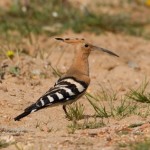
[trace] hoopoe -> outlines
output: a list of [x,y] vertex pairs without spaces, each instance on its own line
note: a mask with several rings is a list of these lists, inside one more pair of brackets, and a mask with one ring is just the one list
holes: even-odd
[[65,39],[61,38],[57,38],[55,39],[69,44],[77,45],[77,52],[75,56],[72,64],[67,72],[58,79],[53,88],[51,88],[33,104],[25,109],[23,113],[13,119],[17,121],[33,112],[35,112],[46,107],[57,106],[55,105],[62,104],[63,106],[64,113],[67,114],[66,105],[70,104],[74,102],[82,96],[83,96],[88,87],[90,83],[89,70],[88,56],[92,50],[97,50],[105,52],[111,55],[119,57],[118,55],[106,49],[92,45],[93,44],[88,43],[83,39],[77,39],[79,38],[73,39],[67,38]]

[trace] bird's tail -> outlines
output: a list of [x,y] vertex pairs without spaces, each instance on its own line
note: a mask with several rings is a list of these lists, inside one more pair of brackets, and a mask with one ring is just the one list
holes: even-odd
[[32,104],[32,105],[26,108],[23,113],[14,118],[15,121],[19,121],[21,119],[25,117],[31,113],[37,111],[39,108],[35,105],[37,104]]

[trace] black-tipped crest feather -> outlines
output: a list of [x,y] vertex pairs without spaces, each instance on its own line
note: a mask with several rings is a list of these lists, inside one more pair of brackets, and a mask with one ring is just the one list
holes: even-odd
[[64,39],[60,38],[54,38],[57,40],[64,41]]

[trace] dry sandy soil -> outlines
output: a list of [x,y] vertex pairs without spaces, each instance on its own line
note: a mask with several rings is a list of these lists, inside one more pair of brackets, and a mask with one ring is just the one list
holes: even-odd
[[[61,106],[50,108],[34,113],[18,122],[14,122],[13,118],[17,115],[22,112],[25,107],[32,103],[48,89],[53,86],[57,78],[53,74],[48,64],[49,63],[58,68],[60,71],[65,72],[70,65],[74,54],[74,47],[66,44],[55,41],[54,38],[41,37],[33,39],[36,41],[31,45],[33,46],[27,44],[27,39],[25,44],[30,50],[37,51],[37,42],[39,49],[45,49],[42,60],[38,55],[34,58],[25,55],[17,56],[11,61],[7,59],[3,60],[0,65],[5,64],[11,65],[18,64],[21,69],[21,76],[15,77],[9,74],[6,74],[5,78],[0,85],[0,126],[1,136],[15,141],[19,147],[23,147],[25,149],[80,149],[114,149],[118,142],[128,142],[137,140],[144,137],[149,137],[150,133],[148,121],[150,117],[143,118],[136,115],[132,115],[121,120],[111,118],[105,120],[106,126],[101,128],[93,129],[78,130],[73,134],[69,134],[67,126],[72,122],[66,119]],[[105,86],[109,89],[110,83],[114,90],[121,94],[126,92],[130,88],[137,88],[147,76],[148,81],[150,72],[149,69],[150,61],[149,57],[150,53],[150,46],[149,42],[140,38],[133,37],[108,33],[100,36],[90,35],[87,32],[80,35],[76,35],[70,32],[60,37],[85,37],[88,41],[112,50],[117,53],[121,57],[117,58],[111,57],[105,54],[97,52],[93,52],[89,58],[91,82],[88,92],[93,93],[97,93],[99,89],[99,84]],[[94,112],[92,107],[85,97],[82,97],[79,101],[85,105],[85,115],[93,115]],[[128,129],[127,126],[134,123],[140,123],[145,122],[143,126],[131,129]],[[130,130],[127,135],[119,135],[118,132],[123,130]],[[43,79],[39,76],[40,72],[46,72],[48,77]],[[16,145],[10,145],[8,149],[16,149]],[[136,133],[142,133],[140,134],[134,134]]]
[[[0,60],[0,65],[3,66],[8,65],[6,72],[8,67],[18,65],[21,69],[20,76],[13,76],[7,72],[0,84],[0,139],[3,139],[9,143],[16,143],[2,149],[14,150],[19,149],[28,150],[32,149],[43,150],[51,149],[72,150],[82,150],[86,149],[101,150],[99,149],[108,150],[117,150],[122,148],[117,145],[119,144],[124,144],[141,140],[145,138],[150,138],[150,132],[149,115],[145,118],[138,115],[130,115],[121,119],[111,117],[104,120],[105,126],[100,128],[92,129],[76,130],[72,135],[69,131],[68,125],[72,124],[72,121],[67,120],[61,106],[45,109],[32,114],[18,122],[14,122],[13,118],[24,110],[26,107],[34,102],[51,87],[52,87],[58,78],[54,74],[53,70],[51,69],[50,64],[55,68],[58,68],[61,72],[65,72],[71,64],[75,51],[73,46],[55,41],[54,37],[49,38],[45,36],[36,36],[32,35],[32,45],[28,39],[22,39],[20,45],[11,44],[7,45],[4,41],[4,50],[10,47],[13,49],[20,47],[24,49],[27,54],[15,54],[15,58],[11,60],[6,58]],[[98,36],[89,33],[75,34],[69,31],[68,31],[59,37],[73,37],[84,38],[98,46],[101,46],[106,48],[112,50],[120,56],[119,58],[112,57],[106,54],[98,52],[92,52],[89,58],[91,83],[87,91],[92,94],[100,92],[100,84],[107,89],[112,89],[120,95],[124,95],[131,88],[137,89],[145,79],[146,77],[148,82],[150,78],[150,42],[142,38],[134,37],[121,34],[106,33]],[[82,97],[79,101],[85,106],[84,116],[92,116],[95,113],[93,108],[86,98]],[[144,123],[140,127],[130,128],[128,126],[132,124],[137,124],[139,123]],[[92,122],[95,118],[89,117]],[[148,86],[147,91],[150,91],[150,86]],[[121,99],[117,99],[118,104]],[[80,121],[83,122],[84,118]],[[129,149],[127,147],[123,149]]]

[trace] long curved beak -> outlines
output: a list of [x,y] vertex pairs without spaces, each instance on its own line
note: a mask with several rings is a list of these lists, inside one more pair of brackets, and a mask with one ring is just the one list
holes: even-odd
[[114,56],[119,57],[118,55],[111,51],[104,48],[99,47],[95,46],[92,46],[93,51],[94,50],[97,50],[102,51]]

